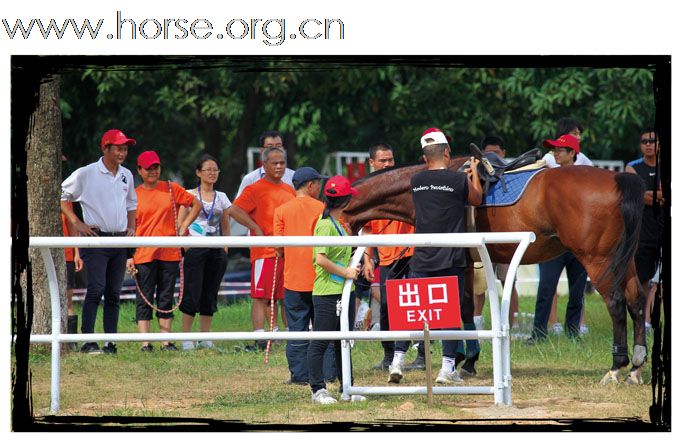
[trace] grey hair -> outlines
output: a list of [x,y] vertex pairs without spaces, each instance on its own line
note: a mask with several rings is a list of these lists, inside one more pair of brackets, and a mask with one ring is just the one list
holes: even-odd
[[261,159],[263,163],[267,163],[270,154],[274,152],[277,152],[283,154],[285,159],[286,159],[287,155],[286,150],[282,148],[274,147],[270,148],[266,148],[262,153]]

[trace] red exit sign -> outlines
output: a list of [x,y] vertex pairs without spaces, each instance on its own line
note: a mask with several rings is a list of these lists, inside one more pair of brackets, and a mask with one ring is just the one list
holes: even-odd
[[425,322],[428,322],[430,329],[448,329],[461,327],[458,281],[457,276],[421,278],[391,280],[386,280],[386,289],[390,330],[422,330]]

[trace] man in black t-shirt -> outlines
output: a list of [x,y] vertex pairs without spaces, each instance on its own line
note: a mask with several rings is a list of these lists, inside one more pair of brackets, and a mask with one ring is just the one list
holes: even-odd
[[[638,248],[635,257],[635,261],[638,277],[645,291],[648,292],[648,283],[655,273],[659,256],[659,239],[661,232],[662,217],[661,208],[664,204],[657,161],[659,150],[659,142],[654,128],[646,128],[641,131],[640,140],[640,148],[643,156],[636,160],[629,162],[624,171],[637,174],[645,181],[646,189],[644,196],[644,208]],[[650,313],[653,295],[649,292],[647,305],[646,322],[648,327],[650,320]],[[655,199],[658,206],[653,205]]]
[[[464,204],[479,205],[482,201],[482,189],[476,168],[479,161],[471,157],[471,165],[468,174],[449,170],[450,150],[446,136],[438,128],[429,128],[422,134],[421,142],[428,170],[415,174],[411,180],[411,186],[415,211],[415,233],[465,233]],[[444,276],[457,276],[461,298],[464,287],[464,270],[466,266],[466,256],[463,248],[428,247],[415,247],[410,265],[412,278],[418,278]],[[441,384],[457,384],[463,381],[456,371],[455,359],[458,340],[443,340],[443,350],[442,367],[435,382]],[[399,351],[397,345],[391,367],[389,382],[398,383],[402,377],[402,367],[405,351]]]

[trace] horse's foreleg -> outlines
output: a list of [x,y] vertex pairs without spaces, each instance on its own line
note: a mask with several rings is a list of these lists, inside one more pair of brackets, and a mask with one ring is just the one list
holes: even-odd
[[633,267],[630,267],[625,280],[626,285],[625,294],[628,311],[633,321],[634,347],[632,357],[632,367],[625,383],[638,384],[644,383],[641,376],[642,367],[647,360],[647,350],[645,328],[646,295],[641,286]]

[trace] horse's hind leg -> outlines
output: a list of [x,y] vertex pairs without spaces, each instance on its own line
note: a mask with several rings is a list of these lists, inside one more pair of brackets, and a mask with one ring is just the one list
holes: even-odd
[[634,347],[632,357],[632,367],[625,383],[638,384],[644,383],[641,376],[642,368],[647,359],[647,350],[645,328],[646,295],[641,286],[634,268],[629,267],[625,281],[626,284],[625,293],[628,311],[633,321]]
[[[626,367],[629,363],[627,339],[627,304],[622,290],[618,289],[613,293],[611,283],[604,281],[595,281],[594,285],[604,299],[613,324],[613,336],[612,365],[610,370],[601,380],[600,384],[618,383],[618,375],[621,369]],[[586,269],[590,277],[601,277],[604,261],[583,261],[582,263]]]

